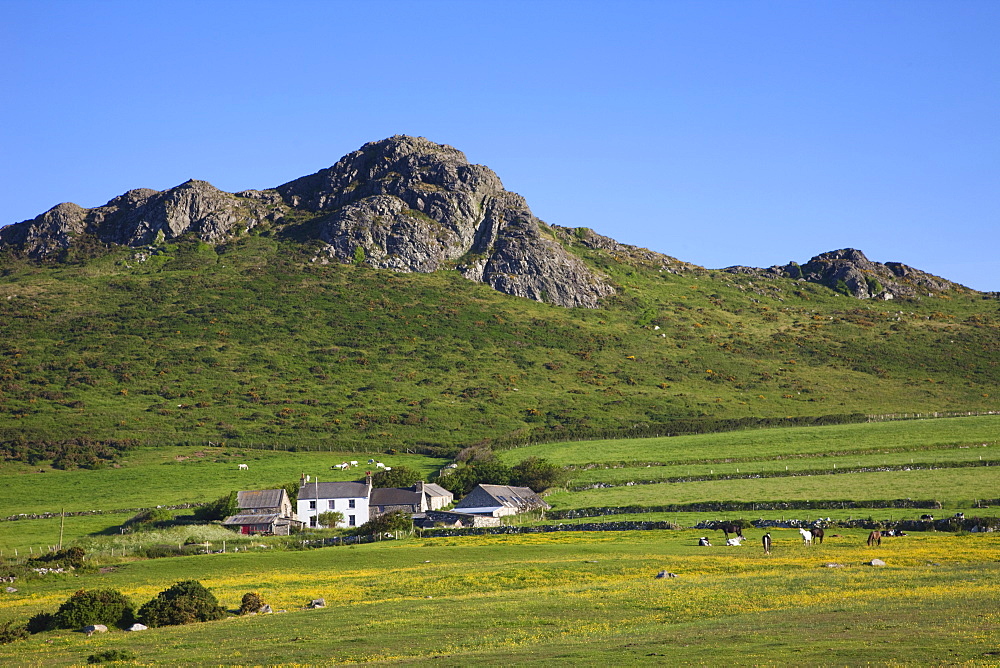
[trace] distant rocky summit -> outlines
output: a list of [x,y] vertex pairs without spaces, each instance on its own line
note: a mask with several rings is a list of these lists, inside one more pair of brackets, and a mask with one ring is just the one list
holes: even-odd
[[723,270],[735,274],[745,274],[771,278],[791,278],[824,285],[840,292],[862,299],[892,299],[898,296],[905,297],[917,296],[922,293],[943,291],[963,287],[952,282],[897,262],[880,263],[869,260],[861,251],[854,249],[842,249],[821,254],[802,265],[792,262],[783,266],[776,265],[768,268],[756,268],[740,266],[727,267]]
[[[370,143],[340,159],[335,165],[271,189],[226,193],[203,181],[192,180],[163,192],[147,189],[134,189],[90,210],[71,203],[60,204],[35,218],[0,229],[0,250],[14,250],[35,258],[57,257],[66,250],[84,243],[143,247],[188,235],[215,246],[256,230],[321,243],[313,261],[350,263],[403,272],[452,270],[507,294],[570,307],[597,307],[601,299],[615,293],[610,281],[566,249],[574,244],[604,253],[617,262],[675,273],[701,268],[649,250],[623,244],[585,228],[551,227],[536,219],[521,196],[505,190],[498,176],[486,166],[470,164],[460,150],[416,137],[396,136]],[[900,263],[871,263],[860,250],[844,249],[818,255],[802,266],[794,262],[765,269],[735,266],[724,271],[774,278],[788,278],[818,283],[861,299],[915,295],[962,287]]]
[[265,224],[279,231],[294,228],[325,243],[316,260],[350,262],[403,272],[428,272],[454,268],[471,280],[482,282],[504,293],[567,306],[596,307],[601,298],[615,293],[608,281],[573,255],[534,217],[521,195],[506,191],[497,175],[485,166],[469,164],[462,151],[415,137],[397,136],[365,145],[331,167],[268,190],[225,193],[202,181],[193,180],[163,192],[146,189],[132,190],[99,207],[89,210],[70,203],[61,204],[36,218],[0,229],[0,248],[16,249],[33,257],[50,256],[87,237],[103,243],[138,247],[189,234],[216,245]]

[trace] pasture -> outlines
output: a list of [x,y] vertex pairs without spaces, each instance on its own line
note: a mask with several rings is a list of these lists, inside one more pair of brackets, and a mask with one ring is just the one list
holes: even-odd
[[[47,632],[0,648],[0,663],[22,666],[79,665],[93,652],[128,648],[142,665],[311,665],[432,662],[444,665],[538,663],[549,665],[617,663],[771,665],[922,665],[946,663],[996,665],[1000,596],[997,557],[1000,535],[922,534],[888,540],[879,548],[867,548],[861,532],[845,531],[820,546],[804,547],[796,531],[773,530],[774,552],[766,557],[759,547],[761,531],[751,530],[751,542],[741,548],[696,547],[698,533],[691,530],[417,539],[297,552],[211,555],[123,563],[109,572],[37,580],[14,595],[5,595],[0,621],[53,609],[77,588],[113,587],[141,603],[179,579],[196,578],[212,589],[225,607],[236,608],[244,591],[256,591],[282,613],[131,633],[116,631],[90,638],[72,631]],[[322,595],[326,609],[302,610],[304,603]],[[876,556],[888,564],[882,568],[865,565]],[[677,574],[677,578],[654,578],[661,569]]]

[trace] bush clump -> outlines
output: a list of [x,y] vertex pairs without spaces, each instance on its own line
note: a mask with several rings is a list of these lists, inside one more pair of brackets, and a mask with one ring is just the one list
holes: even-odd
[[13,620],[10,620],[0,625],[0,644],[8,644],[24,638],[29,635],[29,630],[24,624],[15,624]]
[[129,599],[118,591],[112,589],[86,590],[81,589],[76,592],[60,606],[59,610],[48,620],[50,628],[73,629],[96,624],[123,627],[131,625],[134,621],[134,609]]
[[82,548],[75,546],[66,549],[45,553],[29,560],[29,564],[38,564],[42,563],[59,565],[68,568],[78,568],[82,566],[84,562],[85,552]]
[[242,598],[239,613],[242,615],[258,612],[264,607],[265,603],[261,596],[255,592],[247,592]]
[[217,620],[226,617],[226,612],[219,604],[215,596],[196,580],[181,581],[161,592],[153,599],[144,604],[138,611],[139,621],[150,627],[187,624],[195,622]]
[[363,524],[355,530],[355,535],[368,535],[401,532],[411,532],[413,529],[413,522],[410,514],[404,511],[392,511],[375,517]]
[[88,664],[93,664],[117,662],[132,661],[136,659],[136,655],[131,651],[119,649],[112,649],[88,656],[87,661]]

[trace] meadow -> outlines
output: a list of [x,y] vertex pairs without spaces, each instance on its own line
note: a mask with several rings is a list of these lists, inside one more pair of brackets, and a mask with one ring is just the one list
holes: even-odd
[[[687,665],[927,665],[931,664],[996,665],[1000,598],[996,556],[1000,543],[998,535],[920,534],[884,541],[881,547],[868,549],[860,532],[847,530],[810,549],[801,545],[797,532],[773,529],[774,553],[765,556],[756,542],[737,548],[698,548],[694,531],[615,532],[421,539],[295,552],[211,555],[122,563],[104,573],[44,579],[5,599],[0,618],[21,618],[40,610],[51,610],[79,587],[114,587],[140,603],[179,579],[196,578],[212,589],[224,606],[235,609],[244,591],[257,591],[281,613],[126,634],[117,630],[90,638],[71,631],[48,632],[0,649],[0,663],[22,666],[80,665],[97,650],[126,649],[135,653],[139,665],[316,665],[382,663],[593,665],[606,662]],[[322,595],[325,609],[302,610],[305,603]],[[677,578],[654,578],[661,569],[677,574]],[[874,557],[887,562],[883,568],[866,565]]]
[[[150,532],[111,534],[131,513],[66,517],[65,544],[85,547],[90,565],[76,573],[18,580],[16,593],[0,592],[0,623],[52,610],[79,588],[116,588],[139,605],[178,580],[198,579],[233,611],[246,591],[258,591],[279,613],[126,634],[117,630],[90,638],[72,631],[46,632],[0,648],[0,663],[22,666],[82,665],[90,654],[110,649],[129,649],[139,665],[315,665],[384,663],[592,665],[605,662],[692,665],[725,663],[735,665],[998,665],[1000,533],[913,531],[869,549],[865,530],[829,526],[825,543],[806,548],[795,530],[774,528],[774,553],[764,556],[759,541],[764,529],[746,529],[747,545],[723,548],[721,532],[698,529],[413,537],[362,545],[307,548],[297,538],[242,538],[214,526],[182,526]],[[613,486],[583,490],[557,489],[546,497],[556,510],[711,501],[939,499],[942,518],[960,509],[970,516],[996,515],[991,508],[974,508],[972,499],[997,497],[1000,466],[832,473],[834,464],[923,461],[954,466],[991,458],[997,447],[998,416],[743,431],[652,439],[526,446],[498,453],[507,463],[542,455],[569,467],[570,476]],[[329,480],[358,478],[359,471],[338,472],[330,465],[365,455],[347,452],[291,452],[227,447],[141,447],[125,454],[114,468],[60,470],[41,464],[8,463],[0,472],[0,508],[5,516],[30,509],[54,510],[50,490],[64,490],[67,510],[105,510],[213,500],[226,491],[284,484],[306,473]],[[715,519],[918,518],[926,509],[889,507],[875,509],[771,510],[749,513],[699,512],[607,514],[597,521],[667,519],[683,527]],[[0,522],[4,556],[56,543],[60,517]],[[781,471],[786,465],[811,475],[626,485],[628,475],[693,474],[747,467]],[[379,455],[369,454],[391,466],[409,466],[431,478],[449,460],[413,454]],[[176,545],[203,541],[208,554],[146,559],[135,556],[150,545]],[[306,611],[304,605],[319,596],[328,607]],[[697,537],[708,534],[716,547],[697,547]],[[547,521],[573,526],[579,519]],[[655,579],[661,570],[678,577]],[[887,566],[868,565],[876,557]]]

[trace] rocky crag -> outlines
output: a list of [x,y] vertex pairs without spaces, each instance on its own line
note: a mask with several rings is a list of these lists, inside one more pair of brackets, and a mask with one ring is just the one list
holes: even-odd
[[[70,203],[59,204],[36,218],[0,229],[0,250],[14,250],[35,258],[56,257],[76,245],[91,243],[142,247],[187,235],[217,245],[257,229],[322,242],[313,261],[351,263],[403,272],[453,270],[504,293],[569,307],[597,307],[601,299],[615,293],[610,281],[567,250],[573,244],[604,253],[616,262],[677,273],[701,268],[649,250],[623,244],[585,228],[550,227],[535,218],[522,196],[505,190],[498,176],[486,166],[470,164],[462,151],[421,138],[397,136],[367,144],[326,169],[270,189],[226,193],[203,181],[192,180],[164,192],[136,188],[92,210]],[[795,263],[767,268],[727,267],[725,271],[771,278],[784,278],[815,282],[861,299],[905,297],[962,287],[900,263],[875,263],[853,248],[819,254],[803,266]]]
[[768,268],[756,268],[741,266],[728,267],[723,271],[769,278],[788,278],[821,284],[840,292],[861,299],[877,299],[888,300],[898,297],[913,297],[921,294],[961,288],[962,286],[898,262],[879,263],[869,260],[861,251],[854,249],[842,249],[821,254],[802,265],[792,262],[783,266],[776,265]]
[[564,248],[553,232],[534,217],[522,196],[506,191],[497,175],[485,166],[469,164],[464,154],[452,147],[409,136],[397,136],[363,146],[331,167],[268,190],[249,190],[233,194],[218,190],[206,182],[193,180],[163,192],[146,189],[132,190],[97,208],[86,209],[70,203],[61,204],[36,218],[0,229],[0,248],[15,249],[37,258],[55,255],[86,238],[104,243],[138,247],[191,234],[204,241],[216,245],[262,225],[280,233],[293,227],[324,242],[316,261],[354,262],[372,267],[407,272],[431,272],[450,268],[505,293],[566,306],[596,307],[601,298],[615,293],[609,282]]

